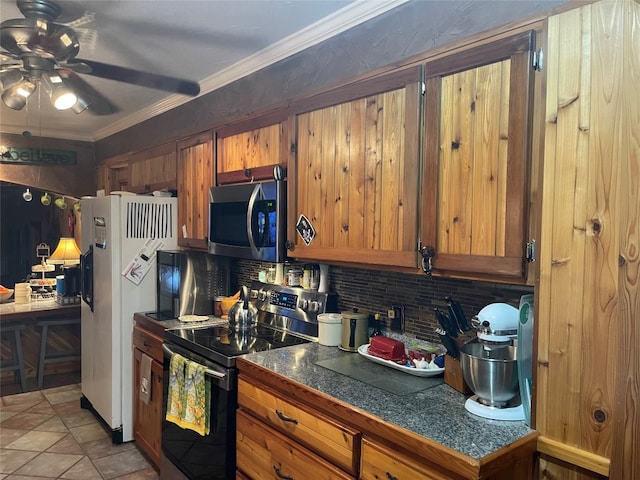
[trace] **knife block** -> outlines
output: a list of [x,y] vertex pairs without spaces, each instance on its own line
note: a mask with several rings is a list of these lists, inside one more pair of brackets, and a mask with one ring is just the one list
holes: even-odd
[[459,359],[454,358],[449,355],[445,355],[445,364],[444,379],[445,383],[461,393],[468,395],[473,394],[473,391],[469,388],[464,379]]

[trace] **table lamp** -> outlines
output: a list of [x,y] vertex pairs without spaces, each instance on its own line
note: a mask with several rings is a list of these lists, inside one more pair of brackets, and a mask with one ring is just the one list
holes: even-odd
[[81,252],[73,238],[69,237],[62,237],[59,242],[53,254],[49,257],[48,262],[52,264],[67,265],[76,265],[80,263],[80,258]]

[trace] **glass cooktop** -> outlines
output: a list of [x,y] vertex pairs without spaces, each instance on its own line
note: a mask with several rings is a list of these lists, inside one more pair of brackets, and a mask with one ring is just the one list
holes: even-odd
[[225,366],[235,366],[235,356],[262,351],[293,345],[307,343],[311,341],[286,331],[279,330],[263,324],[259,323],[255,327],[239,330],[231,329],[227,324],[214,326],[200,327],[183,327],[167,329],[165,333],[165,341],[172,342]]

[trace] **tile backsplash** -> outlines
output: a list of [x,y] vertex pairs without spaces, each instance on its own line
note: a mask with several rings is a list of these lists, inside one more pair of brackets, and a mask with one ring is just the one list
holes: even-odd
[[[389,325],[386,312],[394,305],[405,305],[405,334],[433,342],[440,342],[433,330],[439,326],[434,315],[434,308],[439,307],[447,311],[445,297],[449,296],[459,301],[468,319],[475,315],[487,304],[498,302],[505,302],[517,307],[521,296],[534,292],[532,287],[466,280],[448,279],[426,276],[338,266],[329,266],[329,282],[330,290],[338,294],[338,310],[342,311],[357,308],[361,312],[380,313],[387,329]],[[272,265],[254,261],[236,259],[231,266],[231,281],[232,289],[244,284],[249,285],[253,280],[257,280],[259,271]]]

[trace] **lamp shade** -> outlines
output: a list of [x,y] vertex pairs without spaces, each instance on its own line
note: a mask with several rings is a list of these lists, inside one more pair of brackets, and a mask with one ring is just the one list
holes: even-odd
[[65,265],[74,264],[78,264],[81,253],[74,239],[69,237],[62,237],[59,242],[53,254],[49,257],[48,262],[52,264],[60,264]]

